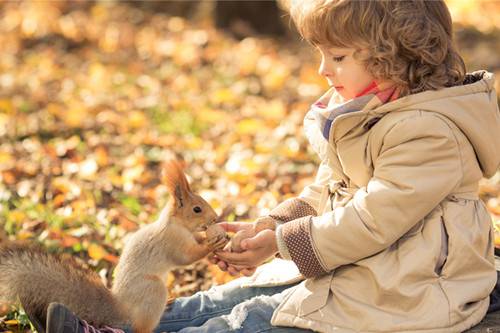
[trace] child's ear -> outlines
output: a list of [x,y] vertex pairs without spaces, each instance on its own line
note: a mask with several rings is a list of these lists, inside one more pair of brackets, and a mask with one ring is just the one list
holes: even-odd
[[175,203],[175,208],[181,208],[185,206],[187,202],[189,195],[191,191],[189,185],[189,184],[183,171],[183,168],[180,162],[174,160],[170,160],[165,163],[163,170],[163,181],[167,187],[169,193],[173,199]]

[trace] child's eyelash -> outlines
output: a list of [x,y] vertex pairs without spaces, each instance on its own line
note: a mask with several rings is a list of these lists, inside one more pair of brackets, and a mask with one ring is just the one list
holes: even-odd
[[334,60],[332,61],[338,62],[342,61],[345,57],[346,56],[338,56],[340,57],[335,57],[331,58]]

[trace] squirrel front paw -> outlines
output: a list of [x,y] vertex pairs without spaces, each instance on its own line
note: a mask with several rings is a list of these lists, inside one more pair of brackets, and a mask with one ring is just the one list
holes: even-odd
[[212,251],[223,248],[229,241],[229,238],[224,229],[218,225],[217,226],[216,224],[209,227],[206,232],[206,237],[207,235],[206,241],[209,248]]

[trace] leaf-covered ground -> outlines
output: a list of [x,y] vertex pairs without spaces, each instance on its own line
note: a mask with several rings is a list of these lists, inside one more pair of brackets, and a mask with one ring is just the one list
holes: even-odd
[[[0,5],[0,183],[0,240],[21,239],[40,243],[50,251],[68,253],[80,258],[100,274],[109,283],[113,267],[128,235],[141,225],[153,221],[168,198],[165,185],[160,182],[161,161],[171,157],[183,157],[193,186],[219,211],[230,202],[235,207],[230,219],[249,220],[265,213],[279,202],[298,193],[313,178],[317,161],[308,146],[301,129],[302,119],[310,104],[326,87],[316,72],[318,58],[305,43],[256,37],[235,40],[227,33],[215,30],[209,20],[190,21],[115,2],[7,2]],[[469,67],[500,71],[500,60],[492,56],[500,50],[498,27],[490,26],[480,30],[460,28],[458,37]],[[205,261],[186,268],[173,271],[166,282],[172,297],[191,294],[232,279]],[[500,214],[500,177],[498,173],[495,179],[482,182],[481,194],[496,222]],[[15,330],[26,326],[26,316],[3,306],[0,310],[0,330]]]

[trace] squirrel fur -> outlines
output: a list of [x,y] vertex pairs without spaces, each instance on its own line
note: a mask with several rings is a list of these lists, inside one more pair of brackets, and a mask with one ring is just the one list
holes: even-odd
[[167,274],[173,268],[191,264],[224,245],[227,240],[223,237],[212,239],[203,238],[200,232],[217,221],[217,215],[208,203],[200,196],[192,192],[179,162],[171,161],[166,163],[164,180],[171,198],[157,221],[140,228],[125,245],[114,274],[113,286],[110,291],[102,282],[99,275],[73,258],[55,254],[48,254],[39,247],[16,242],[8,242],[0,246],[0,303],[16,304],[20,302],[27,312],[45,324],[47,307],[52,302],[62,303],[80,318],[97,327],[107,326],[116,327],[131,326],[134,332],[145,333],[150,332],[156,327],[165,308],[168,294],[165,285]]

